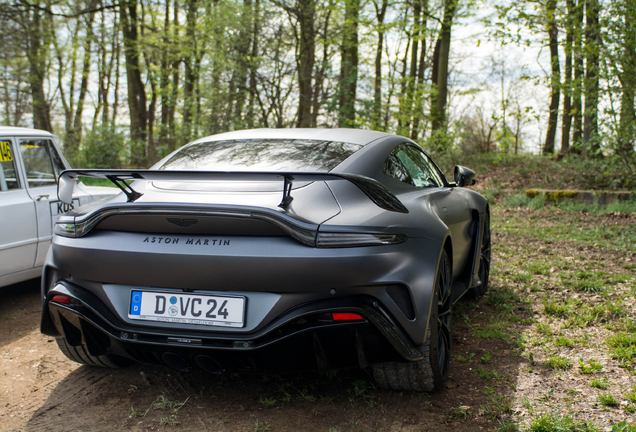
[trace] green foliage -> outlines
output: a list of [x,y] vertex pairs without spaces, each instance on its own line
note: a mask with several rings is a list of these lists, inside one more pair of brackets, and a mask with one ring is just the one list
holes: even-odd
[[84,168],[105,168],[116,169],[121,168],[126,159],[124,153],[126,139],[124,134],[111,129],[98,127],[85,135],[82,141],[81,155],[79,164]]
[[570,359],[566,357],[558,356],[552,356],[545,362],[545,366],[550,369],[556,369],[567,370],[572,367],[572,363]]
[[[622,421],[622,422],[612,425],[612,432],[636,432],[636,423],[627,423],[626,421]],[[628,412],[634,412],[634,410],[628,410]]]
[[533,420],[530,425],[528,430],[532,432],[595,432],[598,430],[590,423],[576,420],[569,416],[564,416],[562,417],[552,413],[548,414],[545,414],[540,417]]
[[599,379],[597,378],[593,378],[590,383],[592,387],[604,390],[608,388],[609,387],[609,383],[606,378]]
[[579,358],[579,364],[581,373],[586,374],[592,374],[597,372],[601,372],[603,369],[603,367],[601,363],[593,359],[588,360],[588,364],[584,364],[583,358]]
[[636,357],[636,333],[620,333],[612,336],[607,339],[607,343],[611,347],[610,351],[611,357],[619,361],[626,366],[630,366],[634,364],[634,360]]
[[482,367],[480,367],[475,370],[479,377],[485,380],[490,380],[494,378],[498,378],[501,376],[500,375],[495,368],[489,371]]
[[598,395],[598,399],[602,406],[607,407],[615,407],[619,405],[619,403],[614,397],[614,396],[608,393],[609,394],[600,394]]

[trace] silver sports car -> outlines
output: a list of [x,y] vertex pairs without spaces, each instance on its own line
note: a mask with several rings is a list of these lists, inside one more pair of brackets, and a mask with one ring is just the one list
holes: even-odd
[[149,170],[67,170],[59,176],[59,199],[71,203],[78,176],[110,179],[123,193],[75,209],[57,221],[53,243],[43,268],[41,332],[54,337],[63,353],[74,361],[93,366],[120,367],[132,361],[165,365],[184,372],[196,367],[211,373],[281,371],[351,367],[371,368],[379,386],[399,390],[433,391],[440,388],[449,371],[454,302],[464,295],[482,295],[487,291],[490,263],[490,231],[487,199],[464,186],[474,184],[474,172],[457,165],[453,182],[449,182],[439,168],[418,145],[406,138],[379,132],[345,129],[240,130],[199,139],[172,153]]

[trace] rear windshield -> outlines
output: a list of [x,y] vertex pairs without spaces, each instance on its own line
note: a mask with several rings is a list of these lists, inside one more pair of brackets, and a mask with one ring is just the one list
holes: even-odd
[[329,172],[363,146],[356,144],[318,140],[277,139],[265,140],[245,139],[247,140],[233,140],[204,142],[185,146],[166,161],[159,169],[164,170],[237,171],[292,171]]

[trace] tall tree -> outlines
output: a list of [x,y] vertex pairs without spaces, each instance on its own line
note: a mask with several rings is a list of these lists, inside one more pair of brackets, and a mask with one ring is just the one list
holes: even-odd
[[576,0],[576,4],[574,9],[573,20],[574,39],[573,44],[573,55],[574,79],[572,85],[572,112],[573,122],[572,145],[572,150],[577,153],[581,152],[583,136],[583,105],[582,101],[584,76],[585,74],[583,41],[584,17],[585,0]]
[[316,32],[315,26],[316,10],[316,4],[315,0],[295,0],[293,4],[289,4],[281,0],[272,0],[274,4],[284,9],[290,16],[294,17],[299,29],[296,52],[296,60],[298,75],[298,105],[296,127],[311,127],[312,119],[312,106],[313,90],[312,81],[315,62]]
[[360,9],[361,5],[360,0],[345,0],[345,12],[343,28],[343,40],[341,48],[341,63],[339,87],[339,117],[338,122],[340,127],[352,127],[355,123],[355,105],[358,75],[358,26]]
[[[84,111],[84,105],[88,90],[88,81],[91,68],[92,51],[93,37],[94,37],[93,26],[95,15],[95,8],[97,5],[97,0],[90,0],[86,5],[91,12],[85,15],[79,15],[77,26],[85,29],[86,33],[83,45],[83,57],[78,98],[76,103],[72,100],[67,102],[62,88],[60,92],[65,112],[66,122],[66,127],[64,143],[66,157],[71,161],[75,163],[78,161],[80,144],[82,135],[82,122]],[[74,85],[74,79],[71,79],[71,85]],[[72,90],[69,97],[73,97]]]
[[620,117],[618,129],[617,152],[624,157],[633,157],[634,153],[634,143],[636,139],[636,112],[635,108],[636,88],[636,6],[632,1],[620,0],[615,3],[620,14],[620,19],[615,21],[622,23],[622,27],[619,31],[623,37],[619,38],[620,42],[619,47],[619,59],[620,69],[617,73],[621,89],[621,100]]
[[585,95],[584,118],[583,140],[587,151],[592,155],[600,155],[600,144],[598,140],[598,116],[599,94],[599,76],[598,72],[599,60],[599,53],[601,40],[600,36],[599,15],[600,6],[598,0],[585,0],[585,18],[586,22],[585,33],[585,72],[584,89]]
[[565,70],[563,84],[564,101],[562,119],[561,149],[560,153],[564,155],[570,152],[570,137],[572,121],[572,96],[573,84],[572,80],[573,66],[573,55],[574,43],[576,7],[576,0],[566,0],[567,9],[566,13],[565,24],[566,36],[564,49],[565,53]]
[[560,74],[559,51],[558,32],[556,12],[557,0],[548,0],[546,3],[546,19],[549,41],[551,64],[551,91],[548,126],[545,143],[543,149],[543,155],[549,155],[554,153],[560,95]]
[[130,122],[130,137],[133,141],[133,148],[131,152],[131,163],[136,166],[143,166],[146,161],[145,151],[148,123],[148,114],[146,92],[142,77],[142,72],[140,62],[140,44],[138,30],[140,24],[137,9],[138,4],[137,0],[119,0],[119,12],[124,45],[128,103]]
[[382,69],[383,65],[382,60],[384,45],[385,34],[384,21],[388,6],[388,0],[383,0],[379,4],[377,0],[373,0],[375,11],[377,26],[377,41],[375,59],[374,65],[375,69],[374,82],[374,99],[373,114],[372,129],[380,129],[382,122]]
[[444,13],[439,34],[436,43],[434,52],[432,78],[431,109],[432,131],[437,131],[444,127],[446,123],[446,109],[448,94],[448,72],[452,26],[457,8],[457,0],[444,0]]
[[51,30],[52,20],[47,19],[45,12],[47,5],[42,5],[38,0],[34,4],[23,2],[17,11],[22,29],[26,46],[25,52],[29,65],[28,79],[31,91],[33,114],[33,124],[35,128],[53,132],[51,118],[51,108],[47,99],[45,88],[45,81],[48,75],[48,71],[50,52],[50,46],[52,37]]

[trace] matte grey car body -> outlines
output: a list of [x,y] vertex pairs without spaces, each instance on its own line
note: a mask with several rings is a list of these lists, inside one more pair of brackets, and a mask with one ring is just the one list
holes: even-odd
[[[43,333],[56,337],[66,356],[83,363],[113,367],[128,360],[165,364],[182,371],[197,367],[213,373],[343,367],[350,366],[373,367],[377,382],[384,387],[409,390],[434,390],[440,387],[449,369],[453,302],[466,293],[484,294],[487,285],[490,257],[488,206],[484,196],[449,181],[421,148],[407,138],[378,132],[344,129],[267,129],[225,133],[197,140],[173,153],[148,170],[72,170],[61,175],[59,194],[63,201],[70,197],[75,179],[81,175],[109,178],[124,191],[112,199],[79,208],[59,220],[43,274]],[[224,302],[237,308],[232,322],[203,321],[201,303]],[[135,302],[152,295],[155,316],[134,314]],[[473,173],[462,167],[456,167],[456,182],[472,184]],[[165,318],[167,299],[173,302],[174,319]],[[412,375],[411,384],[397,376],[401,374]]]

